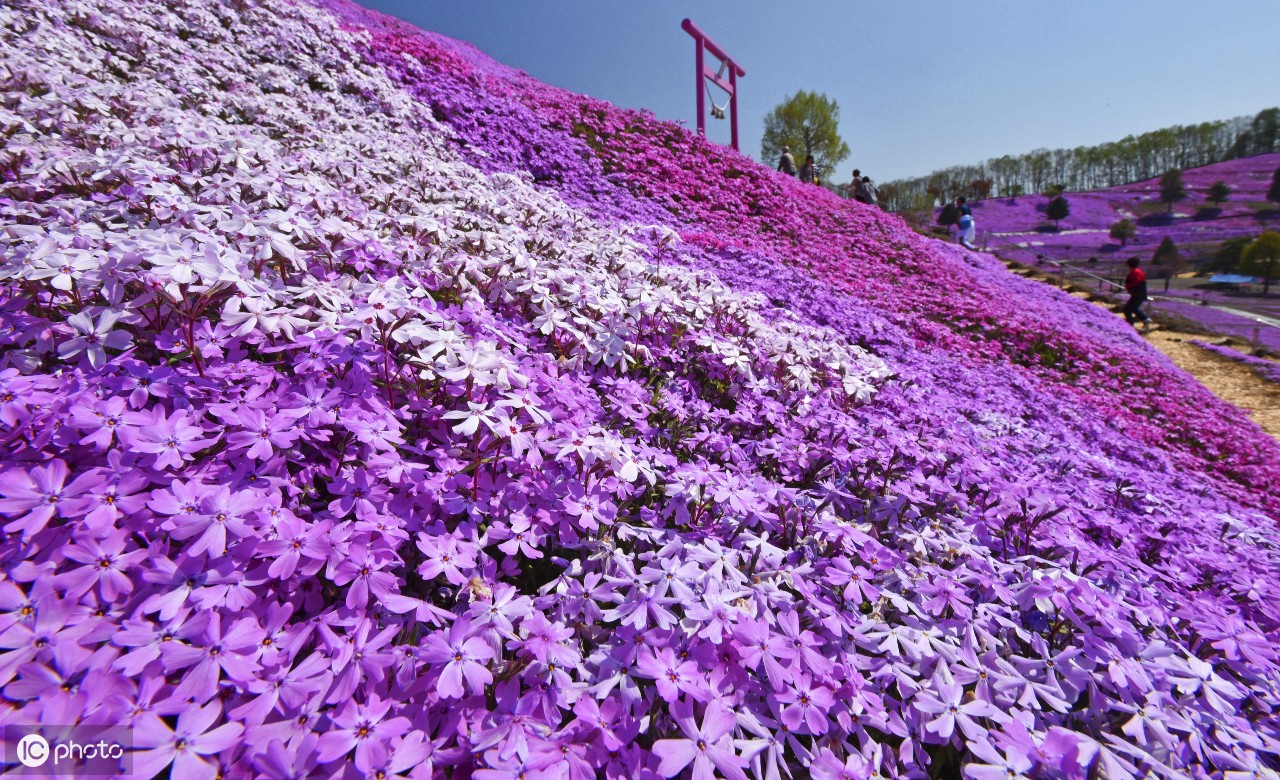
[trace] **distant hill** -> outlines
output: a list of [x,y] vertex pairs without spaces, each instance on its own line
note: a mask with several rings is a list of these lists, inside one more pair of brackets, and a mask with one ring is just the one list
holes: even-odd
[[1040,193],[1055,184],[1072,191],[1089,191],[1118,186],[1155,177],[1172,168],[1187,169],[1243,158],[1280,152],[1280,108],[1270,107],[1251,118],[1246,116],[1163,128],[1088,147],[1051,149],[1042,148],[1016,155],[1005,155],[976,164],[951,166],[919,177],[881,182],[881,205],[892,211],[920,210],[962,194],[975,199],[989,196],[1008,197],[1023,193]]
[[[1158,178],[1095,191],[1064,194],[1070,204],[1070,214],[1056,230],[1045,214],[1049,198],[1042,195],[987,199],[972,204],[979,231],[991,247],[1010,259],[1034,261],[1039,254],[1047,259],[1084,261],[1094,258],[1104,265],[1111,259],[1136,255],[1147,260],[1165,237],[1171,237],[1190,266],[1207,260],[1227,238],[1255,235],[1280,223],[1280,212],[1265,197],[1273,173],[1280,164],[1280,154],[1267,154],[1224,162],[1183,171],[1188,196],[1173,205],[1172,214],[1160,199]],[[1108,235],[1111,224],[1128,217],[1137,223],[1137,234],[1124,247]],[[1232,192],[1220,210],[1206,199],[1206,191],[1216,181],[1224,181]]]

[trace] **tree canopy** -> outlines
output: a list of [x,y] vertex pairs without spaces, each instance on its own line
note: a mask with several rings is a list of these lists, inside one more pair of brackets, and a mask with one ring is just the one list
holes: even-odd
[[1228,200],[1232,191],[1224,181],[1215,181],[1206,192],[1206,200],[1219,206],[1224,202]]
[[1126,245],[1128,240],[1132,239],[1136,233],[1136,225],[1134,221],[1129,219],[1121,219],[1110,226],[1109,234],[1111,238],[1120,241],[1122,246]]
[[1244,249],[1241,255],[1241,270],[1246,273],[1262,276],[1264,281],[1264,294],[1268,292],[1271,279],[1275,272],[1280,256],[1280,232],[1269,230],[1263,233]]
[[837,103],[822,94],[801,90],[770,111],[765,118],[765,127],[762,142],[762,161],[771,162],[781,156],[783,146],[788,146],[800,164],[809,153],[813,155],[824,180],[831,178],[834,167],[849,156],[851,150],[840,137],[838,130],[839,108]]
[[1066,217],[1070,214],[1070,206],[1069,202],[1065,197],[1058,195],[1048,203],[1046,211],[1046,216],[1050,219],[1054,220],[1056,226],[1060,226],[1060,220]]
[[1280,150],[1280,109],[1270,108],[1256,115],[1183,126],[1178,125],[1137,135],[1131,135],[1117,141],[1071,149],[1038,149],[1019,155],[1006,155],[980,163],[940,169],[925,176],[892,181],[895,199],[881,198],[881,204],[891,210],[933,207],[934,203],[965,194],[969,185],[979,178],[992,181],[992,197],[1012,197],[1015,185],[1023,192],[1042,192],[1049,183],[1063,183],[1069,192],[1083,192],[1153,178],[1172,168],[1184,169]]
[[1238,236],[1223,241],[1213,256],[1206,270],[1214,272],[1231,273],[1241,271],[1240,264],[1243,251],[1253,240],[1246,236]]
[[1248,154],[1261,154],[1280,151],[1280,108],[1275,107],[1262,110],[1254,119],[1246,135],[1246,145],[1248,149]]
[[1185,198],[1187,193],[1181,169],[1174,168],[1167,171],[1162,175],[1159,184],[1161,201],[1167,204],[1170,212],[1174,203]]
[[1151,264],[1160,266],[1171,267],[1178,265],[1181,259],[1180,253],[1171,237],[1165,236],[1153,254]]

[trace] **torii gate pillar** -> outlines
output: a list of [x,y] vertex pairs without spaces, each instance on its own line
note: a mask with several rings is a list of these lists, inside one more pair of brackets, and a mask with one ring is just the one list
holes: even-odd
[[[708,80],[727,93],[729,97],[732,148],[739,150],[739,140],[736,89],[736,79],[741,76],[745,76],[745,70],[710,39],[690,20],[690,19],[686,18],[682,21],[681,27],[694,38],[696,50],[695,56],[697,117],[697,132],[705,137],[706,98],[704,82]],[[709,53],[723,63],[728,74],[727,82],[714,70],[709,69],[705,64],[704,51]]]

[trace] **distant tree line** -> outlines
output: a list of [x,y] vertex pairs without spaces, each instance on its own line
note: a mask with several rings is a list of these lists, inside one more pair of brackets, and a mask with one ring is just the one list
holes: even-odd
[[957,166],[933,172],[927,176],[893,181],[879,185],[880,201],[885,208],[895,211],[931,208],[961,195],[974,199],[993,197],[1015,197],[1027,193],[1041,193],[1054,184],[1076,192],[1116,186],[1159,176],[1172,169],[1186,169],[1249,156],[1280,151],[1280,108],[1267,108],[1252,118],[1244,117],[1162,129],[1095,146],[1050,150],[1041,148],[1019,156],[1006,155],[975,165]]

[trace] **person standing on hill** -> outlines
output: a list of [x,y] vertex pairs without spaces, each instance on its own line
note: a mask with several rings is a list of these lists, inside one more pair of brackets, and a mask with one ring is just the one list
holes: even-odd
[[861,184],[866,198],[865,202],[871,205],[878,205],[878,191],[876,187],[872,182],[868,176],[863,176]]
[[852,180],[850,184],[846,186],[846,190],[849,197],[859,202],[867,202],[863,200],[862,180],[861,171],[855,168],[852,172]]
[[965,197],[958,197],[956,203],[957,229],[957,239],[960,244],[971,251],[978,251],[973,242],[976,235],[976,226],[971,209]]
[[796,166],[794,158],[788,146],[783,146],[780,160],[778,165],[777,170],[791,176],[796,176]]
[[1128,259],[1127,264],[1130,269],[1125,280],[1125,288],[1130,296],[1123,309],[1126,320],[1130,325],[1135,325],[1136,320],[1141,319],[1143,323],[1143,332],[1149,330],[1151,322],[1150,318],[1141,308],[1148,298],[1147,293],[1147,284],[1145,272],[1139,268],[1139,258],[1133,257]]
[[809,154],[806,159],[800,170],[799,177],[802,182],[812,184],[818,184],[816,160],[813,155]]

